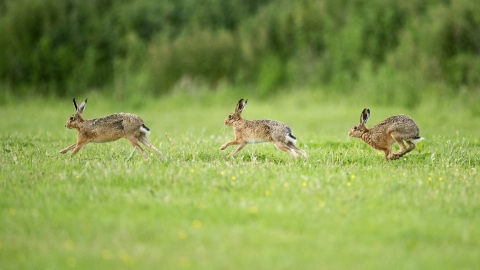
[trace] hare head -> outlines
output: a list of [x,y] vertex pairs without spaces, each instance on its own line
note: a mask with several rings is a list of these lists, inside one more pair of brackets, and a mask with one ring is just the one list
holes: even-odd
[[368,127],[366,126],[366,122],[367,122],[370,116],[370,110],[366,108],[362,111],[360,118],[360,124],[355,126],[351,129],[349,130],[348,135],[348,136],[352,137],[361,138],[363,134],[364,134],[369,131]]
[[245,107],[246,107],[248,100],[240,99],[237,104],[234,112],[230,114],[225,118],[224,123],[225,125],[230,126],[235,122],[242,119],[241,114]]
[[88,99],[87,99],[78,106],[74,97],[73,101],[76,111],[76,113],[72,115],[66,123],[65,126],[66,127],[69,129],[75,128],[78,129],[79,127],[79,123],[85,122],[85,120],[82,115],[86,105]]

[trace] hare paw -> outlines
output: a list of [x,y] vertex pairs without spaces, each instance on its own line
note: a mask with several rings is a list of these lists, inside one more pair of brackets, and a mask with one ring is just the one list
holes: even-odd
[[388,159],[391,160],[395,160],[400,158],[402,156],[394,153],[392,153],[388,155]]

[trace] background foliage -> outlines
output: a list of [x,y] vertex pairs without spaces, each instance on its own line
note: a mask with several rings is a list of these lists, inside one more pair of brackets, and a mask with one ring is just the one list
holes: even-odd
[[449,1],[432,0],[428,1],[358,0],[345,1],[313,0],[286,1],[254,0],[170,0],[160,1],[138,0],[0,0],[0,78],[3,88],[16,93],[32,92],[42,94],[65,95],[97,89],[114,92],[120,97],[127,97],[133,92],[155,95],[169,92],[181,85],[207,84],[210,88],[220,85],[250,87],[262,94],[271,94],[280,89],[317,88],[327,92],[333,91],[342,93],[361,92],[382,104],[398,102],[402,105],[414,106],[429,93],[449,95],[465,92],[476,97],[475,92],[480,83],[480,2],[467,0]]

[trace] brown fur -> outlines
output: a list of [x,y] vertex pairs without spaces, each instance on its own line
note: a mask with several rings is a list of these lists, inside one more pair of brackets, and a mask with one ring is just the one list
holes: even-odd
[[[411,117],[404,115],[398,115],[387,118],[372,128],[370,129],[365,125],[370,115],[370,109],[364,109],[360,118],[360,123],[358,126],[354,126],[348,133],[350,137],[360,138],[375,149],[384,151],[386,161],[397,159],[403,156],[415,148],[415,143],[423,139],[419,134],[419,128]],[[401,146],[399,151],[392,153],[392,146],[395,141]],[[408,147],[405,146],[404,141],[408,143]]]
[[73,149],[71,156],[73,156],[83,147],[90,142],[95,142],[99,143],[115,141],[121,138],[126,138],[136,149],[140,153],[147,159],[148,157],[146,151],[142,149],[138,142],[140,142],[154,151],[164,160],[163,154],[148,141],[145,133],[148,129],[141,118],[136,115],[128,113],[118,113],[109,115],[102,117],[89,120],[85,120],[82,115],[85,108],[87,100],[85,100],[78,108],[75,99],[73,101],[77,112],[69,118],[65,125],[69,129],[78,129],[77,142],[60,151],[60,153],[64,154]]
[[222,150],[231,145],[240,145],[229,155],[233,156],[249,143],[262,142],[272,142],[277,148],[290,154],[296,159],[300,153],[306,160],[307,157],[306,152],[296,147],[295,142],[295,138],[292,133],[291,128],[284,123],[272,120],[247,120],[242,118],[241,114],[247,103],[247,100],[241,99],[237,104],[235,112],[228,115],[224,122],[225,125],[234,127],[233,128],[235,136],[235,140],[223,144],[220,149]]

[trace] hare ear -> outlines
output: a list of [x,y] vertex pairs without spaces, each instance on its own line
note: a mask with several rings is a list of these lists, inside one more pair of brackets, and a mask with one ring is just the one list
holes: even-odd
[[362,112],[360,120],[360,124],[365,125],[368,120],[370,116],[370,110],[366,108],[362,111]]
[[247,104],[248,100],[240,99],[237,104],[235,111],[239,113],[241,113],[243,111]]
[[78,111],[78,108],[75,98],[73,98],[73,103],[75,107],[76,111]]
[[77,109],[77,113],[82,114],[83,114],[84,109],[86,108],[86,104],[88,99],[85,100],[85,101],[81,103],[81,104]]

